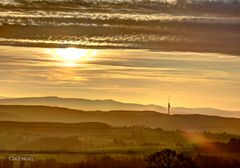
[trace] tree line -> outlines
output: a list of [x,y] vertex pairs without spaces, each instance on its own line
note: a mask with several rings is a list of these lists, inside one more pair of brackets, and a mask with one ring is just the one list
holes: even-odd
[[240,160],[235,158],[204,155],[199,155],[192,157],[185,153],[177,153],[176,151],[167,149],[150,155],[145,158],[143,157],[116,157],[110,155],[100,156],[94,156],[86,159],[86,160],[75,163],[65,163],[59,162],[54,159],[36,160],[32,162],[28,162],[22,161],[15,163],[11,161],[7,158],[3,159],[0,159],[0,168],[238,168],[240,164]]

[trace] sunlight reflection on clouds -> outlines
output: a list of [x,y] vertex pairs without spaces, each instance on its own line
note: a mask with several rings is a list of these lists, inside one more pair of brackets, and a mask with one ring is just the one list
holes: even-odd
[[[50,95],[68,97],[100,98],[109,98],[129,102],[156,104],[163,104],[163,97],[170,92],[174,99],[174,104],[184,106],[192,107],[207,106],[231,109],[239,109],[240,73],[240,61],[238,56],[223,54],[212,53],[162,52],[154,52],[146,50],[116,50],[98,49],[94,50],[90,49],[56,49],[13,47],[1,47],[0,54],[0,91],[7,96],[12,96],[14,91],[14,96],[29,96]],[[63,53],[62,57],[55,57],[54,54],[59,53]],[[66,67],[64,64],[69,63],[74,63],[74,65]],[[73,57],[68,58],[69,53]]]

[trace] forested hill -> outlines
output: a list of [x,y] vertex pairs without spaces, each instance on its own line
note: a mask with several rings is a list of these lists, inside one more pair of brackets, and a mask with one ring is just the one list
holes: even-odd
[[189,131],[203,131],[226,132],[231,133],[240,134],[240,119],[234,118],[227,118],[214,116],[200,115],[168,115],[152,111],[90,111],[86,111],[76,110],[64,108],[43,106],[33,106],[11,105],[0,105],[0,121],[13,121],[36,122],[60,122],[69,123],[92,122],[99,122],[107,124],[114,126],[140,126],[153,127],[165,129],[177,129]]

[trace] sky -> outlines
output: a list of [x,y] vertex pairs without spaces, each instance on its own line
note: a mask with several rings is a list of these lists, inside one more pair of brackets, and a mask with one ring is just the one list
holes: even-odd
[[239,55],[240,33],[240,15],[239,10],[240,6],[240,2],[235,0],[230,0],[226,1],[220,0],[216,1],[182,0],[177,1],[155,0],[120,0],[116,1],[108,0],[84,0],[80,1],[76,0],[20,0],[8,0],[0,2],[0,45],[39,47],[73,47],[84,48],[131,49],[146,49],[170,51],[212,52],[219,53],[235,54]]
[[177,107],[211,107],[232,110],[240,110],[240,57],[228,54],[208,53],[182,52],[163,52],[146,50],[90,49],[64,48],[37,48],[0,46],[0,96],[11,97],[57,96],[64,97],[73,97],[93,99],[112,99],[124,102],[128,102],[144,104],[156,104],[166,106],[169,94],[171,96],[172,106]]
[[180,0],[176,1],[164,0],[80,0],[5,0],[0,2],[0,96],[11,97],[46,96],[74,97],[94,99],[112,99],[124,102],[129,102],[145,104],[156,104],[166,106],[169,94],[173,106],[190,107],[211,107],[232,110],[240,110],[240,66],[239,62],[240,54],[240,15],[239,11],[240,1],[232,0],[225,1],[221,0],[212,1],[204,0]]

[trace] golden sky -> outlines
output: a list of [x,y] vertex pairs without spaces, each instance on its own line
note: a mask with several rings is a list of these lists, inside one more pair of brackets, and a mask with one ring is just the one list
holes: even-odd
[[112,99],[124,102],[131,102],[145,104],[156,104],[166,106],[168,95],[171,95],[172,106],[191,107],[210,107],[233,110],[240,110],[240,57],[231,55],[214,53],[174,52],[157,52],[146,50],[119,50],[97,49],[87,49],[65,48],[59,49],[14,47],[0,46],[0,96],[9,97],[49,96],[72,97],[95,99]]

